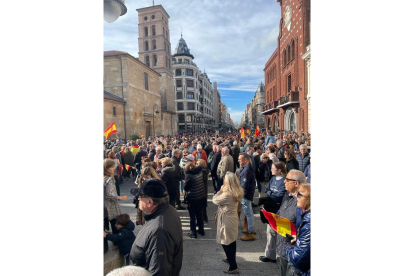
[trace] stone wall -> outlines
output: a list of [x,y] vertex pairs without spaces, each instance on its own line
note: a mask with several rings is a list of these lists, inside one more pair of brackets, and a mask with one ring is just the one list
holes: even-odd
[[[109,127],[114,122],[117,130],[117,133],[113,134],[107,138],[110,139],[114,139],[119,135],[123,137],[125,136],[124,131],[124,107],[122,103],[110,100],[104,99],[104,118],[103,131]],[[113,107],[116,107],[116,116],[113,115]]]

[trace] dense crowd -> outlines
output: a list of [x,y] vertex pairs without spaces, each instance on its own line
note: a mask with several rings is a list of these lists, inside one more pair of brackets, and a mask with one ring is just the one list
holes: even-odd
[[[288,132],[274,133],[270,131],[265,135],[240,137],[240,134],[219,132],[143,138],[135,140],[105,140],[104,148],[104,238],[113,242],[115,250],[119,249],[120,253],[125,256],[126,264],[143,267],[153,275],[179,275],[182,266],[183,250],[183,238],[181,221],[176,210],[188,210],[190,221],[189,237],[196,239],[199,235],[204,236],[204,224],[212,220],[217,224],[217,242],[222,245],[226,258],[222,260],[230,266],[222,271],[229,274],[238,274],[239,270],[236,261],[236,241],[238,237],[238,224],[242,211],[244,215],[244,224],[241,241],[254,241],[256,233],[253,208],[258,206],[281,217],[288,218],[296,227],[298,235],[279,235],[268,223],[267,228],[267,242],[264,256],[260,256],[261,262],[277,262],[281,275],[310,275],[310,185],[311,179],[310,148],[311,134]],[[120,197],[119,185],[131,177],[138,186],[130,191],[137,208],[136,225],[144,225],[136,238],[133,232],[135,225],[127,214],[122,214],[118,200],[127,200],[127,196]],[[207,190],[210,177],[214,189],[213,204],[218,205],[216,214],[207,214]],[[253,201],[256,187],[260,198],[257,203]],[[261,213],[262,223],[268,222]]]

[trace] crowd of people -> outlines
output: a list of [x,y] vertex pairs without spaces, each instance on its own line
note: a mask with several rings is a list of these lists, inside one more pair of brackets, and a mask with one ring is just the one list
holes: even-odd
[[[268,224],[267,229],[267,242],[264,255],[259,258],[262,262],[277,262],[281,275],[310,275],[310,183],[311,179],[310,152],[310,134],[290,132],[269,133],[257,136],[247,135],[243,139],[239,133],[216,132],[212,133],[186,134],[171,136],[152,137],[133,140],[105,140],[104,145],[104,238],[113,242],[115,250],[119,249],[120,253],[125,256],[126,264],[143,267],[153,275],[178,275],[181,269],[183,256],[183,238],[181,222],[177,210],[187,210],[190,218],[190,227],[189,238],[196,239],[199,235],[205,236],[204,225],[213,219],[217,226],[217,243],[221,244],[226,256],[223,260],[230,266],[222,271],[228,274],[239,274],[239,269],[236,262],[236,242],[239,231],[238,224],[243,211],[244,223],[241,241],[255,241],[256,233],[253,208],[258,206],[281,217],[287,218],[296,226],[297,235],[282,237]],[[122,214],[118,201],[127,200],[127,196],[120,196],[119,185],[130,178],[134,180],[138,187],[130,190],[137,208],[135,224],[144,226],[136,237],[132,232],[135,226],[127,214]],[[208,184],[210,177],[214,191],[213,204],[217,205],[217,212],[213,215],[207,213]],[[254,199],[256,187],[258,191],[259,199],[255,204]],[[268,223],[265,219],[261,215],[263,223]]]

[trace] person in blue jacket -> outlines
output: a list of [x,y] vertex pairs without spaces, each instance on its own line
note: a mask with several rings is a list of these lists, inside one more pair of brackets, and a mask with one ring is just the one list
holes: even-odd
[[296,241],[295,246],[286,246],[285,251],[288,262],[289,262],[286,275],[289,276],[303,275],[310,276],[310,263],[311,241],[311,224],[310,197],[310,184],[301,184],[298,190],[297,197],[297,206],[302,209],[301,222],[297,231],[297,238],[292,241]]
[[104,230],[104,237],[111,241],[118,242],[118,247],[121,255],[125,256],[126,265],[129,265],[129,256],[131,249],[136,237],[133,231],[135,227],[134,223],[130,219],[129,214],[122,214],[117,217],[115,226],[118,230],[118,234],[107,234]]
[[266,146],[270,143],[274,143],[272,144],[276,143],[276,140],[274,135],[272,131],[269,131],[265,141],[265,146]]

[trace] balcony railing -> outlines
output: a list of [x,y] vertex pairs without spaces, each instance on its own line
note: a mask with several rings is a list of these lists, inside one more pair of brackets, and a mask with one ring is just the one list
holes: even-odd
[[287,96],[280,97],[279,102],[279,107],[291,105],[299,102],[299,92],[297,91],[290,91]]

